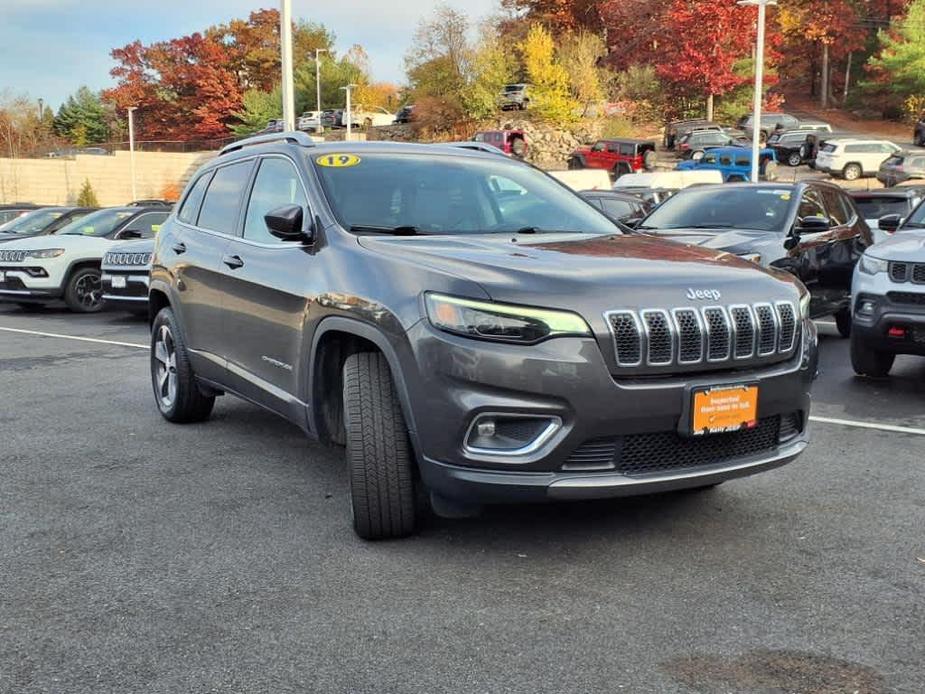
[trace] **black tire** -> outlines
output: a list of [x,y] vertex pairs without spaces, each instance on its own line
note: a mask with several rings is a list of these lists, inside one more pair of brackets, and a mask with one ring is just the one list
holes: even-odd
[[857,375],[880,378],[888,375],[895,361],[895,354],[877,351],[871,348],[856,333],[851,336],[850,353],[852,366]]
[[577,157],[570,157],[567,164],[569,170],[579,170],[584,168],[583,163],[581,159]]
[[858,180],[863,174],[862,168],[857,163],[853,163],[846,165],[842,171],[842,176],[845,180],[850,181]]
[[[152,325],[150,359],[150,369],[156,404],[163,417],[172,423],[181,424],[200,422],[208,418],[214,406],[215,396],[204,394],[196,382],[195,375],[190,364],[188,351],[171,308],[165,307],[157,314]],[[165,345],[166,352],[161,352],[158,343],[169,337],[170,343]],[[174,391],[169,392],[172,376]]]
[[354,531],[363,539],[374,540],[404,537],[414,532],[416,513],[412,450],[390,368],[383,354],[375,352],[364,352],[348,356],[343,368],[344,423],[346,434],[346,453]]
[[849,338],[852,332],[852,317],[850,309],[845,309],[839,310],[834,316],[839,335],[843,338]]
[[787,158],[787,164],[792,167],[798,167],[802,162],[802,155],[798,152],[791,152]]
[[105,303],[102,298],[101,269],[94,267],[83,267],[74,271],[68,279],[64,291],[64,300],[69,309],[76,313],[95,313],[101,311]]

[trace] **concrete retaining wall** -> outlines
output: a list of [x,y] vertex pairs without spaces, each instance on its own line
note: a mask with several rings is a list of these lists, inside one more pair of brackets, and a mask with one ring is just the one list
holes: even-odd
[[[33,202],[41,204],[74,204],[85,179],[89,181],[100,204],[106,206],[125,204],[132,200],[130,153],[123,151],[108,156],[80,155],[73,159],[0,159],[0,202]],[[135,152],[135,164],[137,195],[138,199],[163,197],[165,186],[182,187],[199,167],[214,156],[214,152],[180,153]]]

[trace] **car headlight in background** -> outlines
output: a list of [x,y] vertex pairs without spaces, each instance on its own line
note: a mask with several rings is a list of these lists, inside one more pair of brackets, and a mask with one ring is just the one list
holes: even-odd
[[26,253],[27,257],[40,259],[55,258],[64,255],[65,249],[61,248],[53,248],[49,249],[45,249],[30,251]]
[[525,344],[532,344],[548,338],[560,336],[591,336],[591,330],[583,318],[571,312],[527,307],[466,299],[438,294],[429,293],[424,296],[429,321],[438,329],[474,338]]
[[870,275],[875,275],[881,273],[886,273],[888,270],[888,261],[879,259],[866,254],[861,257],[859,264],[859,268],[862,273]]

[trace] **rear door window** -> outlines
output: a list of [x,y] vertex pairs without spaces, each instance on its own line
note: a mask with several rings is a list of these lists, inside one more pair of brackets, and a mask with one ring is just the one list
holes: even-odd
[[216,171],[208,187],[199,216],[198,226],[210,230],[231,235],[235,235],[243,194],[253,166],[252,160],[222,167]]
[[635,149],[634,145],[630,144],[621,144],[619,148],[619,154],[622,156],[631,157],[635,155]]
[[837,191],[826,188],[821,191],[822,198],[827,212],[827,215],[834,225],[839,226],[846,225],[854,216],[853,210],[849,207],[850,203],[845,200],[845,196],[841,194]]

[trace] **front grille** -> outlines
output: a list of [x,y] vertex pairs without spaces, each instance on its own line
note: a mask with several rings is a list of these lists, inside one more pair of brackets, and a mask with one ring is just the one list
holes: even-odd
[[561,467],[565,471],[613,471],[630,476],[634,476],[697,468],[773,452],[780,443],[792,440],[802,432],[802,413],[795,412],[783,415],[762,418],[754,428],[734,432],[694,437],[683,437],[675,431],[670,431],[592,439],[577,447]]
[[105,254],[103,262],[104,265],[113,267],[124,266],[135,266],[142,267],[150,264],[152,253],[134,253],[112,252],[112,251]]
[[647,366],[659,370],[674,366],[689,366],[708,362],[712,368],[722,368],[732,362],[752,359],[775,360],[790,354],[795,349],[798,324],[795,306],[788,301],[775,304],[763,303],[753,305],[715,306],[699,309],[688,307],[672,309],[646,309],[638,312],[623,310],[606,314],[613,339],[618,368]]
[[889,262],[889,275],[892,281],[898,283],[910,282],[918,284],[925,284],[925,263]]
[[920,306],[925,306],[925,293],[905,292],[889,292],[887,295],[891,302],[902,304],[906,304]]
[[0,250],[0,262],[6,262],[19,263],[24,261],[26,256],[26,252],[22,250]]

